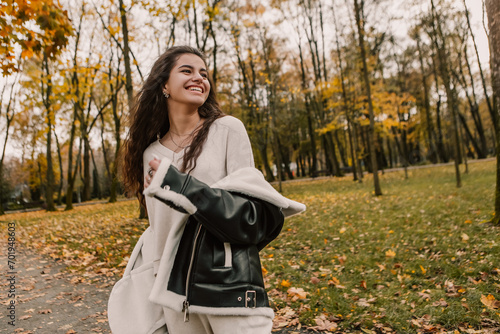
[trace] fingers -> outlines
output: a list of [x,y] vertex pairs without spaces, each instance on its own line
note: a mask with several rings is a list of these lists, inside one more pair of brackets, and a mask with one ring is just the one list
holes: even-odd
[[155,157],[154,158],[154,159],[149,162],[150,169],[153,169],[151,170],[156,171],[158,168],[161,162],[161,160],[160,160]]
[[152,160],[148,163],[149,167],[144,180],[144,188],[147,188],[151,183],[152,178],[153,178],[155,173],[159,166],[161,162],[161,160],[159,160],[157,156],[153,155],[153,160]]

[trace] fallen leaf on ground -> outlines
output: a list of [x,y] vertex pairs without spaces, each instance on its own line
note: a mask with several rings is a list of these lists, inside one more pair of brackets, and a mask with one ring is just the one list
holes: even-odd
[[396,256],[396,253],[391,249],[390,249],[385,252],[385,256],[391,258]]
[[303,290],[305,289],[292,287],[287,290],[288,295],[291,297],[292,297],[292,301],[295,301],[299,299],[306,299],[308,293]]
[[500,307],[500,301],[497,301],[493,295],[489,294],[488,296],[482,295],[481,296],[481,301],[487,308],[492,309],[499,309]]
[[291,282],[287,280],[282,280],[281,285],[281,286],[285,287],[289,287],[291,286]]

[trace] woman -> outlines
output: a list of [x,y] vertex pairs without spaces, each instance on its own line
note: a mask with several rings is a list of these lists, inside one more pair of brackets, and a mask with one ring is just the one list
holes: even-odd
[[150,225],[135,247],[122,280],[114,286],[110,299],[108,312],[113,333],[168,333],[172,334],[195,333],[238,333],[267,334],[271,331],[273,314],[265,291],[258,252],[278,235],[283,225],[284,217],[305,210],[303,205],[283,197],[272,188],[255,168],[249,139],[242,122],[232,116],[224,116],[216,100],[203,54],[190,47],[183,46],[170,48],[156,62],[140,93],[133,112],[129,136],[125,145],[124,166],[124,184],[128,190],[134,192],[147,209]]

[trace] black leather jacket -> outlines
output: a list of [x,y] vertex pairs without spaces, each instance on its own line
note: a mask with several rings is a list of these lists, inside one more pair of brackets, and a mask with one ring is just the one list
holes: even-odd
[[[269,302],[264,287],[259,251],[279,235],[283,225],[284,216],[279,208],[265,201],[224,190],[212,188],[188,174],[180,172],[171,165],[162,182],[162,188],[167,188],[186,197],[196,206],[197,210],[187,221],[175,259],[167,289],[180,295],[185,295],[184,307],[185,317],[189,317],[189,306],[194,305],[210,307],[269,307]],[[156,196],[156,198],[182,212],[186,211],[170,202]]]

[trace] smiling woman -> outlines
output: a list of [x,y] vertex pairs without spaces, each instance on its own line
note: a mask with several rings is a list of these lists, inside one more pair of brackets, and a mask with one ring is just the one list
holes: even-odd
[[115,286],[110,296],[108,312],[110,326],[113,332],[121,334],[200,333],[237,333],[270,334],[274,314],[265,291],[259,252],[280,233],[285,217],[303,211],[305,206],[281,196],[254,167],[251,144],[243,123],[234,117],[223,115],[216,100],[204,57],[198,50],[186,46],[169,48],[156,62],[138,97],[132,116],[130,130],[125,146],[123,173],[127,190],[136,194],[147,209],[150,227],[144,232],[133,251],[123,277]]

